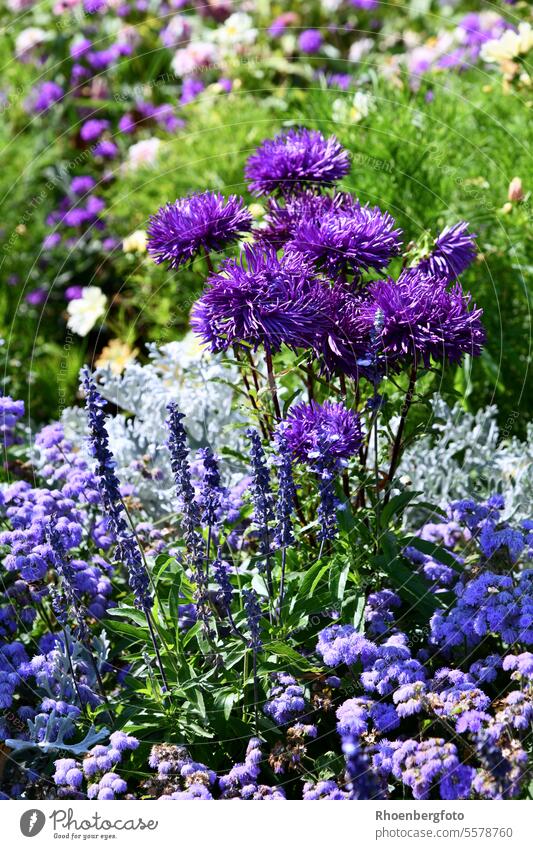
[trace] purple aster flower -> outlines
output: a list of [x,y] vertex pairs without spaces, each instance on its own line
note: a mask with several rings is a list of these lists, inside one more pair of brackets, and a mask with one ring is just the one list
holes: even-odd
[[42,244],[43,250],[52,250],[59,245],[62,239],[61,235],[58,233],[51,233],[44,237]]
[[369,286],[369,300],[362,304],[359,315],[359,325],[362,332],[369,332],[376,327],[376,317],[379,316],[379,327],[376,333],[378,347],[385,355],[389,362],[405,358],[421,361],[428,367],[432,359],[460,363],[464,354],[479,356],[486,337],[481,322],[482,310],[474,307],[470,309],[470,295],[464,293],[459,284],[454,285],[450,290],[421,275],[417,269],[411,269],[402,273],[397,282],[390,279],[378,281]]
[[113,142],[109,140],[102,140],[95,145],[92,151],[95,156],[99,156],[105,159],[114,159],[118,153],[118,149],[117,145]]
[[304,30],[299,36],[298,41],[298,47],[303,53],[310,54],[314,54],[318,52],[323,42],[323,37],[319,30],[315,29]]
[[96,184],[94,178],[88,175],[81,175],[73,178],[70,187],[71,191],[78,196],[82,196],[88,193]]
[[327,140],[318,130],[292,129],[278,135],[272,140],[266,140],[248,160],[245,170],[245,176],[249,183],[250,191],[258,196],[278,192],[284,195],[289,195],[306,187],[314,188],[332,184],[346,175],[351,168],[348,153],[332,135]]
[[292,239],[303,221],[310,221],[317,224],[326,216],[336,213],[350,215],[357,204],[353,197],[347,193],[337,192],[332,195],[318,195],[308,190],[298,194],[285,198],[280,201],[269,197],[265,226],[255,232],[257,238],[278,248],[283,246]]
[[379,0],[350,0],[351,5],[357,8],[367,11],[373,10],[377,8],[379,4]]
[[334,467],[353,456],[362,444],[361,424],[358,415],[353,411],[348,409],[341,403],[327,401],[322,405],[313,401],[309,404],[301,403],[291,408],[285,421],[284,435],[293,453],[299,460],[307,462],[312,466],[316,461],[318,453],[327,452],[329,463]]
[[284,423],[284,433],[288,446],[297,458],[308,463],[317,476],[319,496],[318,516],[320,527],[319,538],[322,542],[335,538],[337,531],[337,502],[334,489],[336,471],[357,451],[361,444],[361,431],[359,419],[356,413],[347,409],[341,404],[326,401],[323,406],[311,401],[309,405],[302,403],[291,409]]
[[45,81],[38,86],[33,97],[28,101],[27,106],[28,111],[33,111],[39,115],[49,110],[53,105],[61,100],[64,94],[62,87],[53,81]]
[[298,19],[297,15],[293,12],[286,12],[275,18],[269,26],[268,33],[272,38],[277,38],[284,34],[285,30],[289,27],[297,23]]
[[417,267],[422,273],[449,283],[456,279],[473,261],[476,257],[475,236],[468,231],[468,223],[463,221],[451,227],[446,227],[434,242],[434,246],[429,256],[421,260]]
[[83,141],[90,142],[97,140],[110,125],[109,121],[104,119],[89,119],[81,126],[80,135]]
[[375,269],[379,271],[385,268],[393,257],[399,254],[401,249],[401,230],[396,228],[394,219],[388,213],[384,213],[377,207],[362,207],[356,202],[351,207],[336,209],[315,218],[302,218],[294,233],[292,240],[288,244],[288,248],[302,255],[324,269],[330,275],[349,271],[356,274],[361,270]]
[[47,299],[48,294],[46,289],[41,288],[37,288],[30,291],[25,295],[25,299],[27,303],[33,306],[39,306],[43,304]]
[[161,208],[156,215],[151,217],[147,232],[148,236],[148,251],[157,263],[168,262],[170,268],[175,269],[189,261],[201,251],[220,251],[227,245],[239,239],[243,234],[251,229],[252,217],[245,207],[243,199],[231,194],[226,200],[220,193],[202,192],[176,201]]
[[182,91],[180,99],[180,104],[185,105],[191,102],[201,94],[205,89],[205,84],[200,80],[193,78],[188,78],[183,81]]
[[65,296],[68,301],[79,299],[83,296],[83,286],[78,285],[68,286],[65,292]]
[[207,290],[194,306],[191,323],[193,328],[214,351],[226,350],[236,343],[245,342],[256,348],[263,344],[270,352],[275,352],[284,344],[293,349],[313,347],[329,326],[328,309],[331,298],[328,287],[316,280],[306,266],[295,257],[278,258],[274,249],[246,245],[239,260],[229,259],[223,263],[220,271],[209,278]]

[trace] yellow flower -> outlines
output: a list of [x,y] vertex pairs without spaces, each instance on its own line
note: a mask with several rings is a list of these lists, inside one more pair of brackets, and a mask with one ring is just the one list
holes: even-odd
[[147,246],[147,236],[145,231],[141,230],[137,230],[123,240],[122,246],[125,253],[145,253]]
[[250,213],[254,219],[262,218],[265,213],[265,208],[261,204],[257,203],[252,203],[247,207]]
[[139,349],[131,349],[129,344],[118,339],[112,339],[107,346],[103,348],[96,362],[96,367],[102,367],[109,365],[113,374],[120,375],[124,369],[139,353]]

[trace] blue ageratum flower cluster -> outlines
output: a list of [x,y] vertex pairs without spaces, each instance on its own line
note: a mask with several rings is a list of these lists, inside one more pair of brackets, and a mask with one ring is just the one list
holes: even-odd
[[268,700],[263,709],[265,714],[270,717],[278,725],[285,725],[295,719],[303,713],[306,705],[303,687],[297,683],[296,679],[292,675],[285,673],[275,673],[273,677],[273,685],[270,690],[268,696]]
[[[0,533],[0,544],[4,552],[4,598],[0,608],[0,637],[15,636],[19,629],[30,628],[36,619],[38,606],[50,595],[55,583],[48,578],[51,569],[59,582],[62,566],[57,559],[57,549],[61,547],[61,561],[68,559],[68,584],[72,604],[74,598],[78,615],[100,619],[113,603],[110,598],[113,567],[99,555],[88,557],[79,550],[81,545],[87,543],[97,546],[105,554],[115,539],[103,514],[93,515],[101,504],[96,478],[85,459],[65,437],[62,427],[59,423],[43,427],[35,436],[35,450],[37,457],[33,485],[25,480],[15,480],[0,490],[0,514],[6,529]],[[51,527],[55,542],[55,552],[50,540]],[[22,415],[23,405],[16,408]]]
[[55,761],[55,772],[53,776],[53,780],[58,789],[58,798],[113,800],[123,796],[127,791],[127,782],[115,772],[115,768],[120,764],[125,753],[136,750],[139,745],[138,739],[121,731],[116,731],[110,735],[110,741],[108,745],[98,745],[90,749],[81,763],[72,758],[63,758]]
[[[347,671],[361,693],[341,703],[336,711],[337,730],[342,739],[359,747],[372,759],[372,771],[387,784],[409,787],[415,799],[516,798],[526,782],[528,757],[525,743],[533,720],[533,655],[528,650],[533,644],[533,613],[531,609],[533,571],[519,561],[531,559],[529,521],[522,530],[505,525],[505,540],[513,539],[512,531],[523,537],[519,555],[502,561],[512,568],[508,574],[493,573],[482,531],[486,523],[497,533],[497,514],[505,505],[498,495],[481,504],[470,501],[450,504],[448,521],[430,523],[419,531],[420,538],[443,546],[458,560],[452,585],[455,601],[449,607],[439,606],[428,622],[430,651],[424,644],[418,650],[404,628],[409,622],[407,607],[398,595],[386,588],[369,594],[364,616],[365,634],[349,624],[333,623],[318,634],[317,652],[326,666],[342,677]],[[312,786],[310,798],[339,798],[339,784],[323,786]],[[427,582],[428,594],[438,599],[443,587],[421,568],[420,573]],[[425,737],[425,726],[441,735]],[[419,734],[413,734],[413,723],[419,727]],[[438,550],[432,561],[438,565]]]
[[14,400],[9,396],[0,396],[0,446],[3,452],[16,442],[18,438],[16,435],[16,426],[20,420],[24,415],[25,409],[23,401]]

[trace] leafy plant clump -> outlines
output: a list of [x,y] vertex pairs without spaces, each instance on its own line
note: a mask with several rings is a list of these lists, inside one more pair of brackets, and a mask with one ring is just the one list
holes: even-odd
[[[350,170],[350,158],[338,139],[296,127],[262,143],[248,159],[245,171],[250,190],[266,200],[266,216],[255,225],[240,198],[204,192],[169,202],[153,215],[148,228],[148,253],[160,265],[189,264],[201,256],[208,278],[192,313],[193,330],[233,375],[236,439],[215,451],[203,434],[193,448],[177,392],[168,392],[163,433],[154,432],[153,454],[161,458],[160,482],[170,473],[174,497],[144,506],[139,485],[120,478],[111,438],[113,423],[93,373],[82,370],[87,442],[70,441],[66,419],[41,428],[32,447],[24,441],[24,403],[3,396],[0,407],[7,479],[1,491],[4,600],[0,609],[3,740],[8,757],[2,779],[5,797],[83,799],[418,799],[517,798],[529,794],[533,614],[531,604],[532,521],[505,521],[503,495],[453,501],[444,512],[408,486],[400,470],[410,415],[425,399],[427,377],[481,354],[485,338],[481,313],[458,280],[477,254],[467,222],[451,222],[417,255],[404,251],[401,228],[390,214],[334,187]],[[408,507],[431,516],[419,525],[404,519]],[[214,257],[243,238],[247,241],[237,256]],[[140,453],[135,470],[140,479],[149,469]]]

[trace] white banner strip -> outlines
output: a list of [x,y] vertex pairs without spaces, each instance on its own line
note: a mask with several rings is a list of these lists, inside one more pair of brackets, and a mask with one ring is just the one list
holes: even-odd
[[171,849],[196,847],[218,849],[271,849],[289,847],[293,840],[306,849],[339,845],[346,849],[366,849],[370,846],[398,849],[460,847],[495,847],[524,849],[533,845],[531,822],[532,803],[525,801],[493,802],[345,802],[232,802],[220,803],[193,801],[110,801],[106,802],[6,801],[1,804],[2,846],[11,849],[24,846],[42,849],[72,844],[100,846],[104,844],[131,849]]

